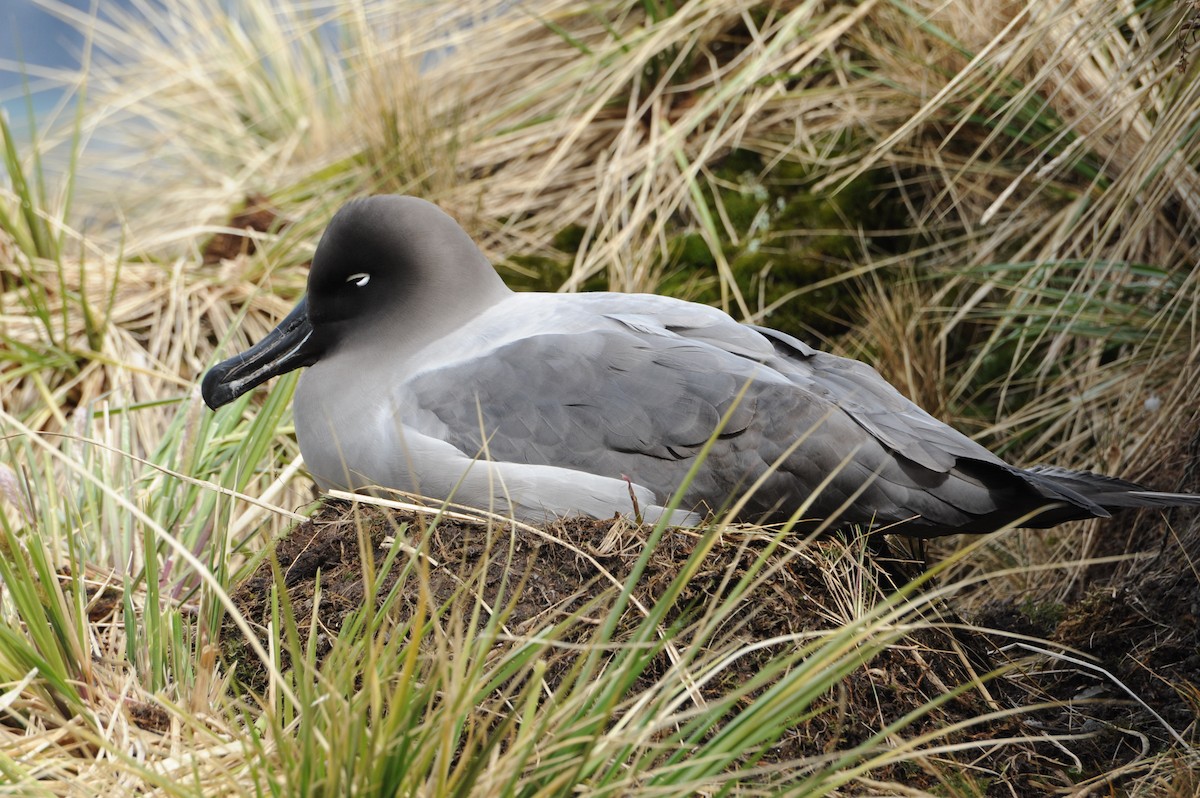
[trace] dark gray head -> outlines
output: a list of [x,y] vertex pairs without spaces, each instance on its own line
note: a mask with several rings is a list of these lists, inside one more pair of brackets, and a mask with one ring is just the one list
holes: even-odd
[[204,378],[201,391],[206,403],[215,410],[272,377],[314,363],[341,348],[357,344],[381,344],[399,347],[437,338],[447,330],[468,320],[509,292],[473,241],[451,217],[429,202],[414,197],[383,195],[351,201],[335,214],[317,246],[308,280],[307,294],[278,327],[250,349],[213,367]]

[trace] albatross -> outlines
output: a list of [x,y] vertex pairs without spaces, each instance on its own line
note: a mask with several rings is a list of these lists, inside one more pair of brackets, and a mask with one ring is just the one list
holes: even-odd
[[607,292],[569,294],[510,291],[464,229],[435,205],[414,197],[389,195],[352,200],[333,217],[315,250],[305,296],[277,328],[248,350],[213,367],[203,379],[202,398],[214,410],[275,376],[306,366],[294,394],[295,429],[306,465],[320,488],[367,492],[395,491],[502,512],[531,523],[578,515],[605,518],[622,513],[657,520],[675,503],[671,523],[696,523],[710,512],[735,507],[737,520],[759,523],[798,522],[799,527],[885,529],[918,537],[990,532],[1012,524],[1041,528],[1072,520],[1105,517],[1122,508],[1200,505],[1200,496],[1152,491],[1122,479],[1053,467],[1018,468],[919,408],[865,363],[819,351],[787,333],[738,322],[716,308],[664,296]]

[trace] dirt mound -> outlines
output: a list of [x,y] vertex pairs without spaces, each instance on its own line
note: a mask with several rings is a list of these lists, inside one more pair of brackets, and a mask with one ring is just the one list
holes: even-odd
[[[1011,600],[992,602],[971,619],[981,626],[1043,639],[1045,643],[1032,645],[1055,652],[1053,656],[1036,658],[1027,676],[1029,690],[1065,703],[1061,710],[1040,714],[1060,727],[1094,733],[1090,756],[1119,762],[1187,740],[1195,746],[1200,718],[1200,557],[1200,521],[1176,514],[1184,523],[1177,529],[1159,515],[1147,512],[1132,525],[1109,522],[1116,534],[1100,537],[1095,555],[1118,555],[1141,550],[1143,556],[1089,568],[1078,597],[1063,605]],[[1013,655],[1033,649],[1016,645]],[[996,645],[1012,643],[996,637]]]
[[[540,531],[442,520],[431,532],[422,516],[331,502],[277,544],[278,572],[267,562],[240,587],[233,598],[249,622],[265,627],[270,618],[272,586],[283,581],[305,646],[309,628],[320,630],[314,644],[318,661],[328,653],[341,625],[361,608],[367,592],[363,576],[404,546],[397,560],[409,560],[415,547],[426,554],[427,569],[387,568],[373,594],[380,597],[400,591],[390,610],[401,615],[425,606],[478,602],[503,613],[507,640],[530,636],[550,622],[578,616],[578,628],[563,639],[584,642],[642,556],[650,530],[620,521],[571,520]],[[766,566],[730,622],[731,634],[747,643],[839,628],[890,593],[888,578],[861,544],[829,540],[771,549],[769,535],[729,531],[716,540],[665,615],[665,626],[684,629],[684,621],[726,594],[753,563],[765,557]],[[928,608],[924,618],[944,626],[911,631],[866,662],[812,708],[816,711],[773,749],[771,759],[781,761],[846,749],[972,678],[994,660],[983,639],[945,631],[944,618]],[[901,733],[907,738],[977,718],[989,712],[1051,698],[1072,699],[1075,686],[1062,679],[1029,680],[1027,676],[975,685],[918,719]],[[615,638],[634,628],[644,609],[659,600],[705,539],[692,531],[667,530],[646,562]],[[969,748],[961,758],[1004,775],[1005,784],[1046,783],[1045,772],[1063,773],[1074,764],[1049,744],[1011,743],[984,754]],[[965,742],[1071,730],[1061,713],[1043,712],[1029,726],[1020,716],[970,725],[939,742]],[[738,659],[701,690],[708,699],[754,678],[783,645],[778,643]],[[265,685],[265,672],[237,646],[238,633],[229,625],[226,655],[239,664],[239,678],[257,690]],[[930,787],[945,778],[938,766],[926,763],[905,773],[883,772],[875,775]],[[551,684],[569,671],[578,653],[567,646],[548,665],[546,678]],[[1114,750],[1091,746],[1083,763],[1085,772],[1112,768]],[[666,653],[630,689],[642,691],[665,673],[670,665]],[[992,620],[1009,629],[1029,620],[1011,611],[1008,625],[998,610]]]

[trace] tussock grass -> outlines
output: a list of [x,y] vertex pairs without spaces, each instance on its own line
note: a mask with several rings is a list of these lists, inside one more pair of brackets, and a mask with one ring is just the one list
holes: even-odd
[[[304,265],[326,220],[347,196],[374,191],[418,192],[455,214],[515,281],[558,289],[664,290],[717,303],[741,319],[783,325],[871,362],[921,404],[1019,461],[1092,468],[1172,489],[1185,474],[1196,424],[1197,187],[1197,61],[1179,59],[1194,12],[1187,3],[787,2],[540,4],[246,3],[182,0],[171,7],[97,18],[47,2],[88,33],[87,70],[70,87],[78,98],[25,146],[3,128],[6,181],[0,188],[0,738],[0,781],[25,794],[323,792],[402,785],[407,792],[550,793],[603,786],[611,792],[782,789],[821,795],[841,788],[888,793],[864,768],[908,762],[953,794],[976,795],[1004,773],[945,777],[937,742],[902,726],[885,730],[894,751],[833,751],[819,762],[756,765],[746,746],[766,748],[807,710],[780,684],[829,655],[828,690],[844,676],[845,652],[798,647],[772,665],[786,709],[733,690],[709,715],[676,700],[689,679],[725,668],[721,646],[680,656],[692,667],[625,699],[615,696],[645,662],[634,650],[595,678],[621,708],[620,722],[598,726],[583,680],[560,692],[534,689],[550,639],[502,640],[498,625],[412,632],[441,646],[441,660],[421,663],[374,606],[338,633],[333,666],[319,667],[281,590],[258,659],[270,677],[260,694],[238,686],[219,655],[223,618],[241,618],[229,598],[312,499],[290,428],[290,378],[215,415],[201,408],[195,380],[214,359],[261,337],[303,291]],[[1195,524],[1162,537],[1116,522],[1058,533],[1006,535],[951,558],[943,574],[961,607],[1002,601],[1060,604],[1084,590],[1098,567],[1105,579],[1196,573],[1186,557],[1097,564],[1151,538],[1187,555]],[[914,605],[879,603],[851,558],[826,573],[864,660],[916,621]],[[1142,752],[1101,775],[1135,795],[1160,795],[1194,781],[1195,750]],[[244,255],[201,266],[203,247],[253,195],[266,195],[281,214],[278,225],[250,235]],[[687,737],[682,731],[735,705],[760,725],[738,744]],[[491,737],[473,713],[478,703],[510,719]],[[392,564],[418,580],[420,559],[397,553]],[[495,693],[498,673],[527,678]],[[1177,694],[1195,708],[1194,686],[1177,684]],[[647,615],[645,634],[666,645]]]

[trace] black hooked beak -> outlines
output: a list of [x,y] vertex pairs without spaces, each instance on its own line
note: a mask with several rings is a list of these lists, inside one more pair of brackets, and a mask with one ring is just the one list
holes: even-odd
[[321,354],[321,348],[313,340],[313,327],[308,316],[307,297],[303,297],[295,308],[278,326],[250,349],[218,364],[208,371],[202,382],[202,395],[206,404],[214,410],[228,403],[272,377],[315,363]]

